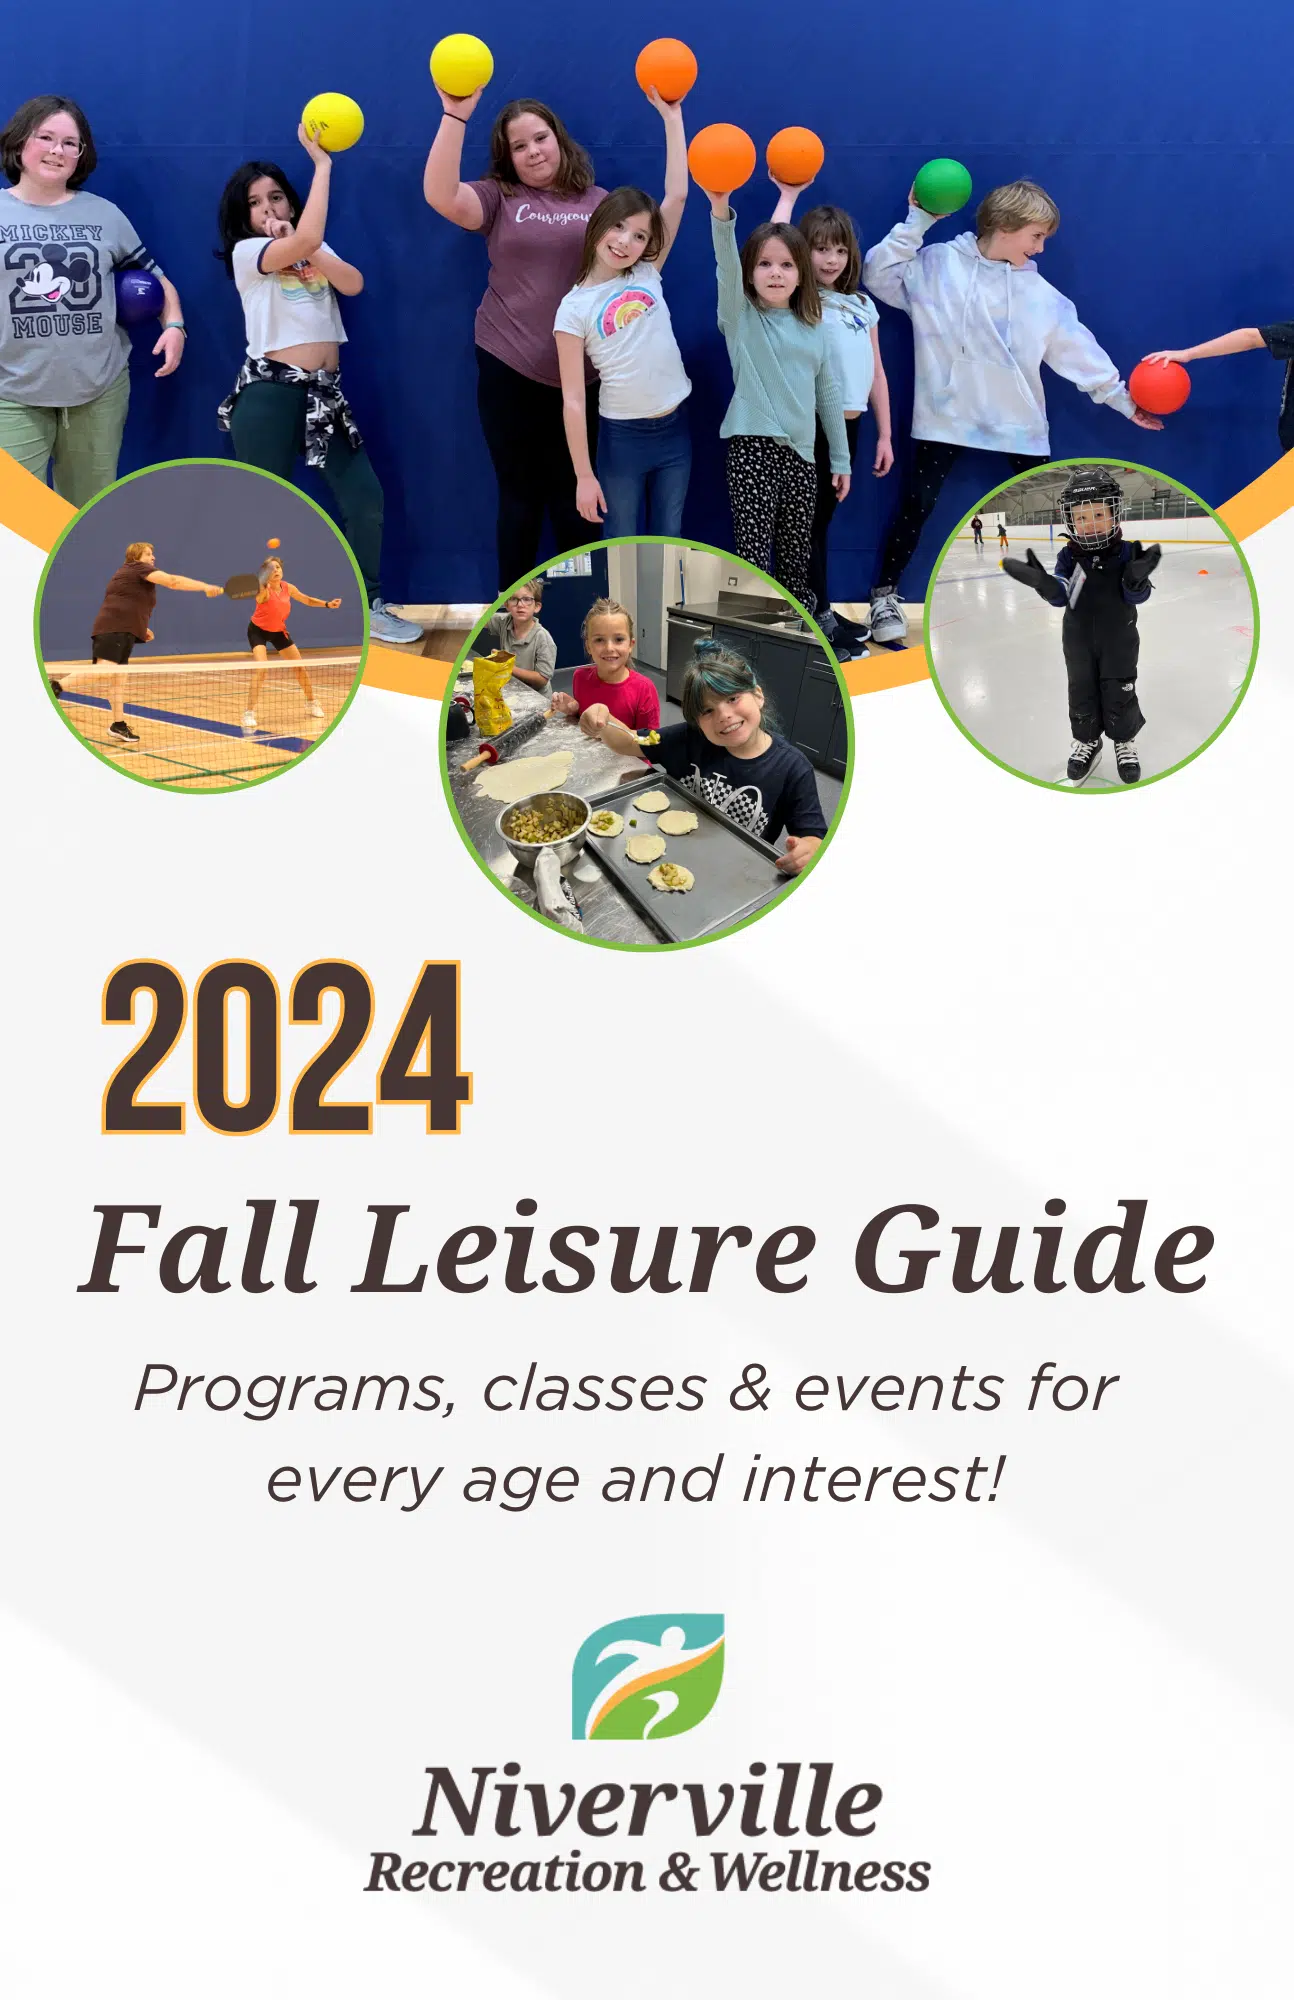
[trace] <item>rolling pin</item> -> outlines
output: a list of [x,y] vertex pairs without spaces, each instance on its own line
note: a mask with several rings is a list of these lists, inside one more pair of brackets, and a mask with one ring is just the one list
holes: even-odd
[[479,753],[460,767],[463,772],[471,771],[483,764],[495,764],[504,758],[512,756],[520,747],[539,732],[553,714],[550,709],[526,717],[506,729],[497,739],[484,745]]

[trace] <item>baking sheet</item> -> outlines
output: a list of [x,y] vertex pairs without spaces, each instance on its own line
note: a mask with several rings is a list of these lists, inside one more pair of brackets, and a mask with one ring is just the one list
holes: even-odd
[[[635,906],[673,942],[690,941],[727,926],[762,908],[795,879],[776,870],[777,851],[689,793],[680,783],[654,768],[591,799],[594,810],[613,810],[624,814],[624,827],[618,835],[603,838],[590,833],[584,847]],[[662,859],[689,867],[695,878],[695,888],[685,893],[655,891],[647,880],[651,867],[629,862],[624,851],[628,838],[656,835],[658,814],[633,809],[633,799],[653,789],[669,794],[669,808],[692,812],[699,822],[694,832],[680,836],[660,836],[666,843]]]

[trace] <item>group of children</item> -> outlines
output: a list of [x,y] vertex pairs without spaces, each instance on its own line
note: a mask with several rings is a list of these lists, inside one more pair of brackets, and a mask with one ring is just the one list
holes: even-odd
[[[593,602],[580,628],[588,662],[575,668],[570,693],[553,691],[549,708],[622,756],[643,756],[643,735],[656,734],[649,758],[688,791],[770,845],[787,835],[777,866],[783,873],[798,874],[810,861],[828,831],[812,767],[805,754],[777,733],[777,718],[749,662],[713,640],[699,641],[685,673],[680,698],[684,722],[660,727],[660,702],[655,682],[632,665],[635,631],[632,613],[614,598],[602,597]],[[518,588],[485,628],[481,641],[515,653],[514,674],[532,687],[547,689],[556,663],[555,643],[538,620],[543,588],[534,581]]]

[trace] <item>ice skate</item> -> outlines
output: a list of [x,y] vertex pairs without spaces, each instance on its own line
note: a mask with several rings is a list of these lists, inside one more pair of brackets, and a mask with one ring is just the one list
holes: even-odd
[[1140,781],[1142,773],[1135,738],[1114,744],[1119,779],[1126,784],[1133,784]]
[[1066,770],[1066,777],[1069,783],[1075,785],[1082,784],[1092,773],[1101,759],[1102,743],[1099,738],[1089,743],[1078,738],[1072,741]]

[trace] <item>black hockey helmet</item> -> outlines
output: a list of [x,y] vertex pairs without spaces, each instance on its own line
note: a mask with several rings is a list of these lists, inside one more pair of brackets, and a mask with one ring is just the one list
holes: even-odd
[[[1109,547],[1120,539],[1124,495],[1114,475],[1106,466],[1077,469],[1069,479],[1060,497],[1060,507],[1066,527],[1070,534],[1083,548],[1095,550]],[[1108,531],[1096,534],[1080,531],[1074,518],[1078,509],[1103,504],[1109,507],[1111,524]]]

